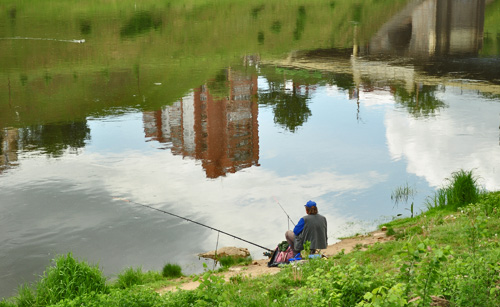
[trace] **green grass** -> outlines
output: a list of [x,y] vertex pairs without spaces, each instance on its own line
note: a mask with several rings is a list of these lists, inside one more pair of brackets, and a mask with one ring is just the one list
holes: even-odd
[[60,256],[54,260],[54,264],[48,268],[43,274],[39,282],[32,287],[27,285],[19,286],[18,294],[13,300],[16,306],[48,306],[56,303],[64,299],[73,299],[91,293],[107,293],[108,289],[105,278],[100,270],[97,266],[92,266],[75,258],[70,254]]
[[15,300],[17,306],[23,307],[27,307],[35,305],[36,301],[36,298],[34,290],[28,285],[24,284],[26,285],[21,285],[18,289],[18,295]]
[[162,275],[158,272],[154,271],[149,271],[143,272],[141,267],[135,269],[131,267],[124,270],[124,271],[119,274],[117,279],[113,286],[121,289],[132,288],[133,286],[140,285],[156,283],[160,285],[164,284]]
[[252,259],[251,257],[240,257],[226,256],[222,256],[224,257],[220,257],[217,259],[220,264],[223,268],[228,268],[232,266],[239,265],[247,265],[251,263]]
[[24,306],[28,306],[26,305],[17,305],[11,302],[5,300],[1,300],[3,301],[0,301],[0,307],[9,307]]
[[167,263],[167,264],[164,265],[162,272],[162,276],[166,278],[177,278],[182,276],[182,269],[180,265]]
[[482,190],[478,183],[478,177],[474,176],[473,170],[465,171],[467,170],[460,170],[451,174],[451,178],[447,178],[445,186],[437,190],[435,194],[427,200],[426,204],[428,208],[441,207],[449,207],[454,210],[469,204],[477,202],[482,192]]
[[140,268],[134,269],[132,267],[125,269],[123,272],[118,275],[118,278],[116,283],[117,287],[118,287],[123,289],[128,288],[134,285],[138,285],[142,284],[143,276],[142,269]]

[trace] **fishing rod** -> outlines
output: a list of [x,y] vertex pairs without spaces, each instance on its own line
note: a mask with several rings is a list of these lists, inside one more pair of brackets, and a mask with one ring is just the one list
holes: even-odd
[[[287,216],[289,221],[295,226],[295,224],[291,219],[287,212],[284,209],[276,198],[277,197],[273,196],[274,200],[275,200],[282,210],[286,215]],[[288,228],[290,228],[289,226]]]
[[125,201],[134,204],[141,206],[167,214],[199,225],[210,229],[226,235],[253,245],[271,252],[273,252],[274,251],[270,249],[257,244],[236,236],[223,231],[212,227],[201,223],[173,213],[147,205],[132,201],[124,198],[114,197],[113,198],[113,199]]

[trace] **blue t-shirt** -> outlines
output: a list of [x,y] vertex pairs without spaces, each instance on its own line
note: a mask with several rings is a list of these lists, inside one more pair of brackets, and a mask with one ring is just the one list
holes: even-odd
[[304,228],[305,222],[303,218],[302,217],[294,228],[294,230],[293,231],[296,236],[298,235],[302,232]]

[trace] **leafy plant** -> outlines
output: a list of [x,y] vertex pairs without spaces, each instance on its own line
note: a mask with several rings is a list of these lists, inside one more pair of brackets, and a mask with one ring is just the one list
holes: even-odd
[[416,291],[422,299],[419,305],[424,306],[429,306],[432,300],[431,295],[435,289],[436,284],[438,284],[440,270],[442,267],[443,263],[447,261],[447,256],[451,254],[449,246],[442,249],[437,247],[434,241],[427,240],[423,241],[425,249],[424,258],[421,265],[421,271],[417,278],[418,281]]
[[483,210],[485,215],[487,216],[491,216],[499,213],[500,205],[500,192],[493,192],[491,193],[485,193],[480,196],[479,204]]
[[307,240],[306,240],[303,245],[303,249],[304,248],[301,252],[301,257],[304,259],[308,259],[311,252],[310,245],[311,247],[311,242]]
[[[204,301],[210,303],[214,304],[220,300],[221,296],[220,294],[223,292],[223,286],[225,283],[224,278],[216,275],[212,271],[207,271],[200,277],[195,277],[194,281],[200,280],[200,285],[198,288],[200,294]],[[205,263],[203,265],[206,270],[207,266]]]
[[424,306],[429,306],[432,292],[439,278],[439,271],[443,263],[447,261],[447,256],[451,254],[450,247],[438,248],[435,242],[427,238],[415,245],[409,242],[405,243],[403,249],[396,258],[396,262],[400,268],[400,273],[399,278],[405,286],[404,293],[406,297],[419,296],[418,304]]
[[290,244],[286,241],[282,241],[282,242],[278,244],[278,249],[281,251],[286,251],[288,249],[289,245]]
[[364,301],[358,303],[357,307],[398,307],[407,306],[408,302],[405,295],[405,285],[401,283],[398,283],[390,288],[385,287],[387,286],[381,286],[374,289],[370,292],[367,292],[363,297]]

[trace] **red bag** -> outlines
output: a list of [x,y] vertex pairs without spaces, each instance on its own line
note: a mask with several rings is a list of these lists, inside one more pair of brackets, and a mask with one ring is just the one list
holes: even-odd
[[279,265],[280,264],[285,264],[289,263],[289,259],[294,257],[294,255],[293,251],[289,245],[285,252],[284,251],[280,251],[278,247],[277,247],[272,256],[271,259],[268,264],[269,267],[275,267]]

